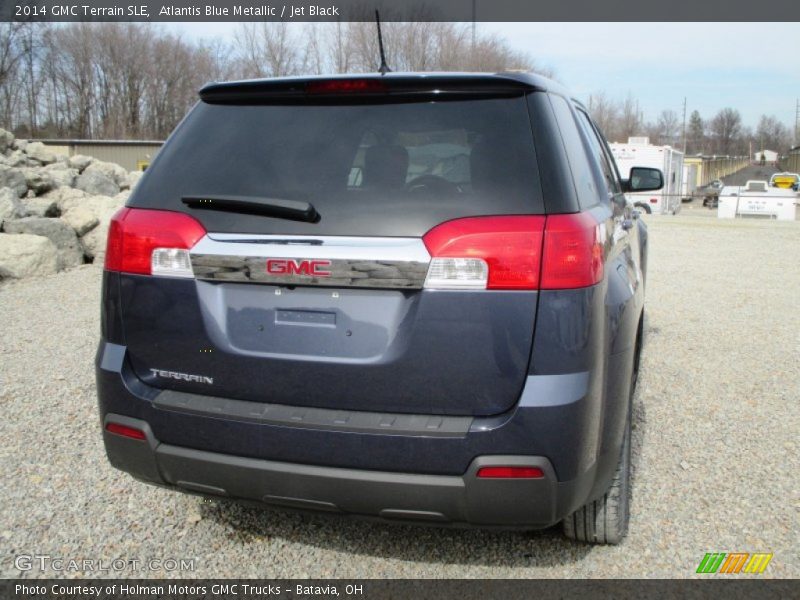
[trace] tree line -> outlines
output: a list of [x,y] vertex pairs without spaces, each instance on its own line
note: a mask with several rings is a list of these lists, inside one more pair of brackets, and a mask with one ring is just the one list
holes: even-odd
[[788,150],[792,143],[792,131],[775,116],[762,115],[754,129],[744,124],[740,112],[734,108],[726,107],[706,119],[695,109],[686,118],[685,129],[683,117],[674,110],[666,109],[661,111],[655,120],[645,122],[638,103],[630,94],[624,100],[614,101],[601,92],[590,96],[588,103],[588,109],[609,140],[623,142],[634,136],[647,136],[652,144],[669,145],[682,150],[685,142],[686,154],[697,154],[743,156],[765,149],[773,150],[782,153]]
[[[164,139],[197,99],[197,90],[206,82],[243,78],[350,72],[374,72],[378,66],[378,47],[374,22],[298,24],[265,23],[241,23],[232,41],[191,40],[152,25],[132,23],[78,23],[63,25],[32,23],[0,23],[0,123],[22,137],[52,137],[112,139]],[[475,34],[468,25],[430,22],[384,23],[383,27],[387,58],[393,70],[450,70],[499,71],[512,69],[537,70],[551,75],[524,54],[512,50],[503,39],[493,35]]]
[[[190,40],[162,28],[140,23],[75,23],[71,24],[17,23],[0,24],[0,124],[20,136],[29,138],[164,139],[197,99],[197,91],[205,82],[232,79],[310,74],[374,72],[378,66],[379,51],[374,22],[298,24],[260,22],[240,24],[231,40]],[[396,71],[477,71],[530,70],[552,77],[556,74],[527,55],[512,49],[502,37],[475,31],[468,23],[389,22],[382,24],[388,64]],[[696,110],[686,119],[685,142],[688,153],[739,155],[765,148],[783,151],[791,144],[791,131],[775,117],[763,115],[755,129],[745,126],[737,109],[725,108],[705,119]],[[683,119],[673,110],[663,110],[653,122],[646,122],[633,95],[616,101],[601,92],[589,96],[587,107],[610,141],[626,141],[633,136],[648,136],[653,143],[684,146]]]

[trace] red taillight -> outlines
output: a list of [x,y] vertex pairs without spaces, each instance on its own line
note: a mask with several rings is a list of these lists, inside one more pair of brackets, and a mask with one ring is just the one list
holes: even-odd
[[[435,284],[428,287],[479,287],[487,289],[536,289],[538,285],[541,251],[545,216],[493,216],[464,218],[446,222],[432,229],[423,236],[423,240],[433,259],[429,273],[429,282],[434,267],[440,270]],[[488,273],[480,271],[481,260],[488,268]],[[447,264],[447,259],[463,260],[462,263]],[[467,283],[471,281],[475,282],[474,286]]]
[[207,233],[200,223],[186,214],[167,211],[130,208],[122,208],[112,217],[109,228],[105,264],[105,270],[148,275],[152,274],[151,267],[154,249],[189,250]]
[[478,470],[477,475],[478,478],[513,479],[536,479],[544,477],[544,473],[539,467],[511,466],[492,466],[490,467],[483,467]]
[[116,423],[106,423],[106,430],[111,433],[137,440],[145,440],[146,436],[144,432],[138,429]]
[[603,277],[604,248],[600,233],[600,227],[594,218],[588,213],[556,215],[548,216],[544,236],[543,258],[540,289],[571,289],[591,286],[601,281]]
[[387,92],[388,88],[385,83],[370,79],[331,79],[333,80],[313,81],[306,84],[306,92],[310,94],[332,94],[375,93]]
[[592,286],[602,280],[604,253],[599,224],[589,213],[572,214],[544,216],[514,216],[472,217],[445,222],[426,233],[423,240],[432,258],[425,287],[451,289],[569,289]]
[[656,204],[658,203],[658,199],[656,198],[651,198],[650,201],[651,204]]

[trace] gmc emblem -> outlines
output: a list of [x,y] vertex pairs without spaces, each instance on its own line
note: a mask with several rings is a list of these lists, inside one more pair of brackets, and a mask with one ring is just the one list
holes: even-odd
[[323,267],[330,267],[331,261],[327,260],[305,260],[283,259],[268,259],[266,263],[266,272],[273,275],[282,275],[287,276],[298,275],[322,277],[331,277],[331,272]]

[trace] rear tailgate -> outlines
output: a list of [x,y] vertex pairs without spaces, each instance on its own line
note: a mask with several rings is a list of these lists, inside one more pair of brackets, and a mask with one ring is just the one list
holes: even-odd
[[[475,262],[436,264],[444,285],[426,284],[432,254],[447,256],[446,245],[456,236],[483,236],[506,254],[517,243],[539,252],[542,234],[536,231],[543,207],[530,124],[523,95],[506,93],[458,100],[363,98],[301,104],[294,102],[200,102],[161,151],[127,204],[133,210],[181,212],[200,223],[206,234],[190,245],[191,269],[179,276],[126,273],[121,277],[123,318],[130,362],[140,378],[156,387],[259,402],[349,410],[443,414],[496,414],[515,404],[527,374],[537,300],[536,291],[515,283],[477,286],[469,282]],[[225,198],[245,198],[245,202],[312,205],[316,217],[225,208]],[[464,219],[483,215],[517,215],[512,219]],[[464,268],[467,278],[447,280],[452,270]],[[446,225],[425,237],[431,229],[458,218],[455,226]]]

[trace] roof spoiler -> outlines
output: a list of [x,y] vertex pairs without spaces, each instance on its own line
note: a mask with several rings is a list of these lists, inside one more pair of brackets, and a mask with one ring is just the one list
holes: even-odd
[[398,75],[367,75],[363,76],[342,77],[286,78],[254,80],[207,84],[199,91],[200,99],[207,103],[240,104],[279,102],[349,101],[357,99],[373,99],[408,100],[428,98],[432,96],[443,99],[515,96],[539,89],[536,85],[519,79],[493,75],[439,75],[435,76],[421,75],[406,76]]

